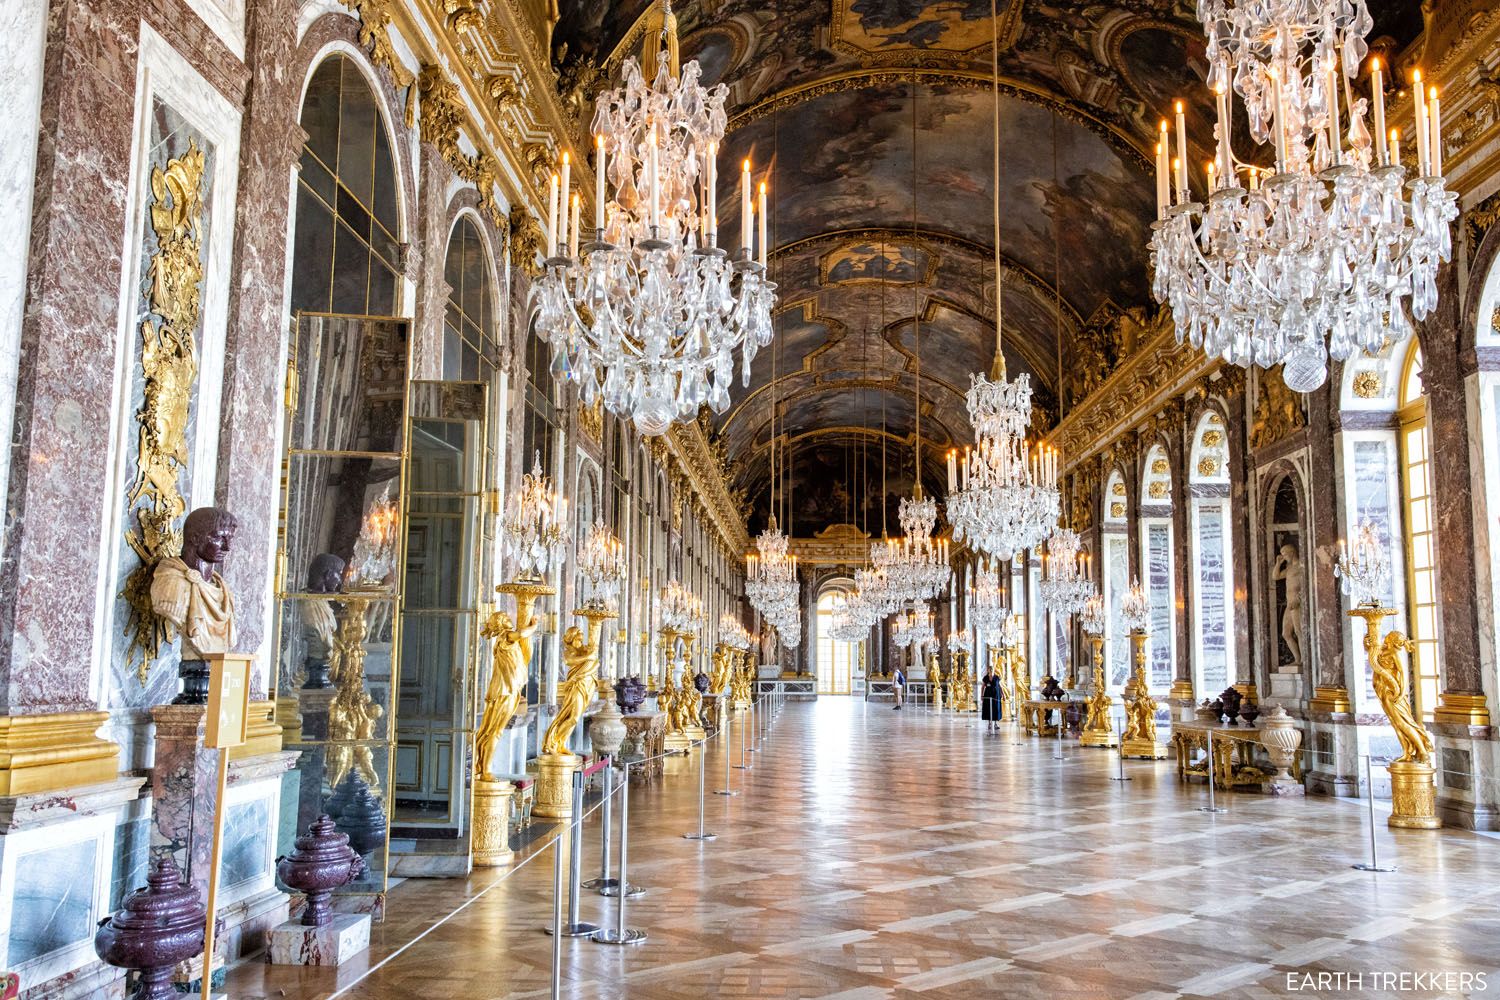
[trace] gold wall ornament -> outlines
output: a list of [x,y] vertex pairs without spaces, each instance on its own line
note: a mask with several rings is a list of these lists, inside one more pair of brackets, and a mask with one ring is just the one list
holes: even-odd
[[596,444],[602,444],[603,434],[603,398],[597,398],[592,406],[581,404],[577,407],[578,426],[583,435]]
[[1197,467],[1198,473],[1203,476],[1208,477],[1212,477],[1217,475],[1219,471],[1219,466],[1217,460],[1211,457],[1205,457],[1200,458]]
[[1115,502],[1110,505],[1110,516],[1113,518],[1121,518],[1125,516],[1125,505],[1119,502]]
[[545,237],[536,219],[519,201],[511,206],[508,220],[510,237],[511,264],[519,268],[530,277],[538,277],[542,272],[539,257],[544,247]]
[[[390,9],[392,0],[342,0],[345,7],[354,12],[360,21],[359,42],[369,52],[372,63],[388,67],[397,89],[409,87],[415,82],[415,76],[405,66],[397,55],[390,37]],[[415,124],[410,118],[410,106],[407,125]]]
[[1269,446],[1283,439],[1295,431],[1306,426],[1306,417],[1300,395],[1290,390],[1282,379],[1280,366],[1260,372],[1257,382],[1256,403],[1249,438],[1251,447],[1257,449]]
[[484,18],[477,3],[472,0],[442,0],[442,8],[447,26],[452,31],[459,32],[483,30]]
[[1158,480],[1150,483],[1148,487],[1148,492],[1151,499],[1157,500],[1166,499],[1168,495],[1168,487],[1167,483]]
[[1222,444],[1224,439],[1222,430],[1213,428],[1209,428],[1204,430],[1201,436],[1201,442],[1204,447],[1209,448],[1217,448]]
[[1127,495],[1126,487],[1123,482],[1117,482],[1111,485],[1111,495],[1119,497],[1123,497]]
[[147,317],[141,322],[143,403],[136,416],[139,425],[135,477],[126,494],[126,542],[141,562],[126,579],[121,595],[129,607],[125,632],[130,642],[127,658],[139,656],[138,677],[143,684],[164,643],[172,640],[172,627],[152,610],[150,587],[157,562],[180,554],[182,540],[180,520],[187,507],[178,482],[190,459],[187,430],[198,369],[195,336],[201,313],[203,177],[206,156],[193,140],[184,154],[151,171],[149,221],[158,244],[148,267]]
[[381,782],[375,767],[371,742],[377,739],[376,727],[384,712],[366,689],[365,674],[366,642],[368,635],[367,612],[371,599],[364,596],[348,595],[339,614],[339,627],[329,656],[329,676],[337,691],[329,705],[327,759],[329,789],[337,788],[352,772],[378,797],[381,793]]
[[1364,370],[1357,373],[1353,380],[1352,387],[1357,398],[1370,399],[1379,397],[1383,388],[1383,381],[1379,373],[1371,370]]
[[1164,475],[1170,473],[1170,466],[1168,460],[1164,458],[1158,458],[1153,460],[1151,468],[1152,473],[1158,475]]

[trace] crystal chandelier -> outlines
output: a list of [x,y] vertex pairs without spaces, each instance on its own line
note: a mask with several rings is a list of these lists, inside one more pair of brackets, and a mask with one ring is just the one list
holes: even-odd
[[1001,574],[998,568],[981,568],[969,596],[969,619],[980,634],[997,635],[1010,617],[1008,598]]
[[1080,624],[1084,632],[1091,636],[1099,636],[1104,633],[1107,622],[1103,597],[1095,593],[1087,599],[1080,615]]
[[1122,622],[1131,632],[1148,632],[1150,623],[1151,611],[1149,596],[1137,580],[1133,580],[1130,588],[1120,601],[1120,614]]
[[592,524],[578,553],[579,570],[583,583],[584,609],[602,612],[618,617],[619,612],[619,597],[626,570],[622,543],[603,523]]
[[1055,612],[1065,615],[1072,615],[1082,610],[1094,591],[1090,570],[1090,557],[1082,548],[1081,539],[1076,532],[1066,528],[1059,528],[1047,539],[1047,551],[1043,559],[1043,580],[1040,585],[1041,597],[1045,604]]
[[920,648],[932,642],[935,636],[932,613],[926,602],[918,602],[903,615],[897,616],[893,629],[893,641],[901,648],[915,647]]
[[[1061,496],[1056,486],[1057,453],[1048,446],[1030,446],[1025,437],[1032,413],[1030,377],[1024,373],[1013,381],[1008,380],[1003,350],[1003,291],[1000,230],[1000,109],[997,61],[992,64],[994,179],[993,224],[994,228],[996,305],[994,356],[989,374],[972,373],[966,404],[977,445],[965,449],[961,465],[956,450],[948,453],[948,516],[956,539],[967,541],[977,551],[1008,562],[1016,553],[1042,543],[1058,520]],[[992,37],[992,60],[998,60],[998,40]]]
[[1014,381],[1007,381],[998,326],[995,359],[989,378],[975,372],[965,401],[978,442],[974,448],[966,447],[961,458],[955,449],[948,454],[948,516],[956,537],[979,551],[1008,562],[1017,552],[1040,544],[1052,530],[1061,512],[1060,492],[1056,486],[1058,459],[1056,450],[1046,445],[1030,446],[1024,436],[1031,415],[1031,390],[1029,376],[1023,373]]
[[684,636],[696,635],[703,614],[701,601],[690,591],[675,580],[671,580],[661,591],[660,619],[662,629]]
[[721,618],[719,625],[720,641],[726,646],[733,649],[744,651],[751,649],[754,643],[753,637],[739,620],[729,613],[725,613]]
[[[1151,245],[1155,297],[1172,308],[1178,339],[1240,366],[1284,364],[1283,380],[1293,391],[1309,392],[1326,380],[1328,359],[1345,360],[1360,351],[1374,353],[1411,333],[1405,310],[1423,320],[1436,305],[1435,269],[1452,255],[1449,225],[1457,215],[1456,197],[1443,182],[1440,107],[1435,89],[1424,89],[1419,72],[1413,80],[1417,172],[1409,181],[1401,163],[1399,130],[1386,131],[1382,66],[1371,60],[1373,109],[1350,89],[1366,53],[1365,36],[1373,25],[1365,0],[1199,0],[1198,16],[1205,26],[1210,85],[1218,100],[1216,157],[1207,165],[1207,204],[1192,200],[1182,102],[1175,105],[1175,159],[1164,119],[1156,151],[1158,216]],[[1231,88],[1243,98],[1253,140],[1274,145],[1275,172],[1263,171],[1235,158],[1231,145]],[[1373,110],[1373,136],[1365,120]]]
[[1340,578],[1341,591],[1358,605],[1376,607],[1381,605],[1389,585],[1391,570],[1388,549],[1381,542],[1380,536],[1373,522],[1364,519],[1358,526],[1353,552],[1349,551],[1345,543],[1340,541],[1340,556],[1335,566],[1335,575]]
[[848,642],[861,642],[867,637],[870,626],[858,613],[859,609],[852,598],[856,595],[835,592],[832,602],[833,606],[829,634],[835,641]]
[[888,595],[898,602],[933,599],[946,587],[951,575],[949,560],[949,542],[932,538],[937,516],[936,502],[924,496],[919,483],[912,498],[901,498],[898,516],[902,531],[900,539],[886,539],[876,544],[871,561],[886,574]]
[[516,567],[517,577],[522,580],[542,580],[557,563],[569,539],[567,524],[567,501],[553,490],[550,478],[543,474],[538,453],[531,472],[523,476],[520,487],[509,499],[503,526]]
[[740,352],[746,386],[754,353],[771,341],[775,286],[766,278],[766,184],[759,184],[760,260],[753,256],[755,230],[749,160],[743,164],[740,185],[742,248],[733,261],[717,244],[717,154],[726,126],[724,84],[705,89],[696,59],[678,70],[675,19],[664,1],[662,33],[646,37],[642,61],[624,60],[622,86],[600,95],[592,128],[596,140],[593,240],[579,246],[579,195],[570,193],[570,161],[564,153],[561,174],[552,180],[544,274],[531,286],[531,312],[538,334],[553,347],[553,373],[577,379],[585,406],[600,398],[612,414],[632,420],[643,435],[663,434],[672,422],[692,418],[704,402],[720,413],[728,407],[736,351]]
[[970,634],[965,630],[949,636],[948,643],[949,649],[953,652],[957,652],[968,653],[972,652],[973,644]]
[[756,539],[757,552],[747,555],[746,595],[758,612],[775,627],[784,645],[793,648],[800,642],[801,622],[800,589],[797,576],[797,557],[788,553],[789,539],[780,531],[773,514],[766,529]]

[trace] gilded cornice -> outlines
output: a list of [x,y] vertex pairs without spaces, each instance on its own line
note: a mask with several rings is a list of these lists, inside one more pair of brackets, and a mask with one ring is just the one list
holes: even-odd
[[666,435],[652,441],[653,454],[657,453],[657,441],[663,441],[666,452],[675,459],[689,489],[697,496],[720,539],[738,564],[750,545],[749,535],[728,483],[701,426],[694,421],[674,424]]
[[854,525],[838,524],[829,527],[811,537],[792,537],[788,543],[788,550],[804,567],[861,566],[867,561],[871,537]]
[[1131,429],[1151,418],[1192,382],[1213,372],[1222,362],[1189,345],[1177,343],[1169,312],[1163,311],[1154,331],[1133,353],[1119,363],[1103,384],[1069,412],[1059,425],[1046,435],[1046,440],[1061,451],[1064,471],[1073,469],[1095,454],[1121,445],[1120,441]]

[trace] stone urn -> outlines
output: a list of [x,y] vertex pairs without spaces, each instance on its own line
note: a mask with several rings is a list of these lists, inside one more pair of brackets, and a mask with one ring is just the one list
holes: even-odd
[[625,715],[632,715],[639,711],[646,698],[646,687],[637,676],[632,676],[623,678],[616,682],[615,689],[616,702],[621,713]]
[[337,829],[347,834],[349,846],[368,861],[377,848],[385,847],[386,840],[386,823],[385,810],[380,800],[356,771],[352,770],[334,791],[327,803],[329,813],[333,816]]
[[[606,700],[602,708],[593,718],[588,728],[588,732],[592,747],[597,754],[614,758],[618,753],[627,735],[627,730],[621,715],[614,701]],[[623,685],[623,680],[616,685]]]
[[1275,786],[1298,785],[1289,771],[1303,739],[1303,734],[1295,719],[1291,718],[1282,705],[1277,705],[1264,715],[1259,727],[1260,741],[1277,772],[1272,781]]
[[1205,699],[1196,709],[1196,721],[1208,723],[1218,723],[1220,719],[1222,706]]
[[126,897],[120,910],[102,922],[95,936],[95,951],[107,965],[139,971],[140,982],[133,1000],[170,1000],[178,996],[171,981],[175,967],[201,953],[204,945],[206,909],[195,888],[183,883],[180,869],[168,854],[157,861],[147,878],[147,885]]
[[1262,713],[1259,707],[1252,701],[1246,700],[1243,705],[1240,711],[1240,718],[1244,721],[1246,725],[1254,726]]
[[1238,725],[1238,717],[1241,709],[1242,697],[1239,691],[1230,686],[1220,695],[1225,724],[1232,726]]
[[277,858],[276,875],[284,884],[304,894],[307,902],[301,917],[302,926],[323,927],[333,918],[330,903],[333,890],[356,881],[366,870],[365,860],[349,846],[349,836],[335,831],[335,822],[325,813],[310,825],[307,835],[296,838],[293,854]]

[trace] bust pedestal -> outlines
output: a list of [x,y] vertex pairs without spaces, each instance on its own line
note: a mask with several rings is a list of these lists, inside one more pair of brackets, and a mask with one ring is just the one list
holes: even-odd
[[532,816],[553,819],[570,819],[572,806],[572,774],[582,765],[582,758],[574,754],[543,754],[538,757],[538,768],[534,803],[532,809]]
[[1438,829],[1442,825],[1436,815],[1434,774],[1436,769],[1430,763],[1396,760],[1387,765],[1392,785],[1392,812],[1388,820],[1388,827],[1400,829]]
[[509,845],[509,820],[514,787],[510,782],[477,777],[474,783],[473,860],[475,867],[497,867],[512,864],[515,854]]

